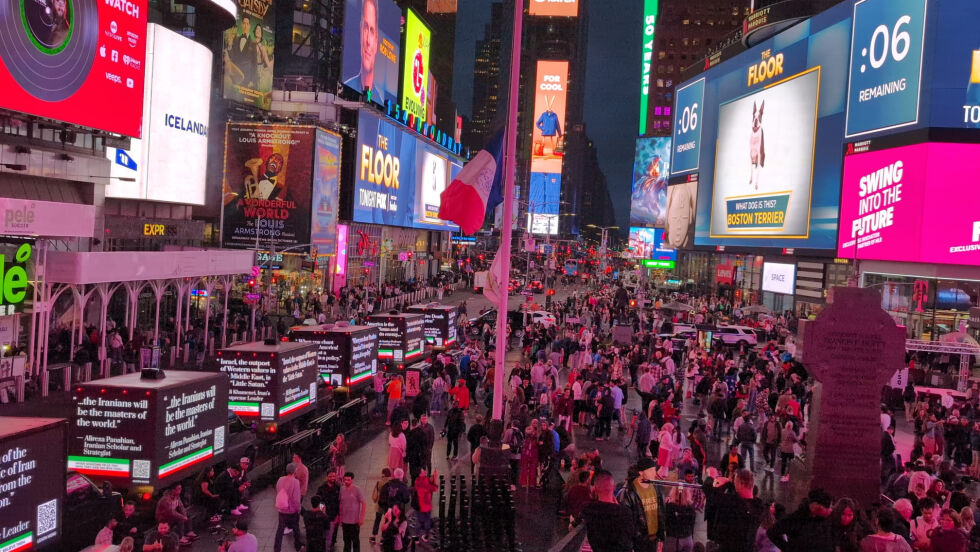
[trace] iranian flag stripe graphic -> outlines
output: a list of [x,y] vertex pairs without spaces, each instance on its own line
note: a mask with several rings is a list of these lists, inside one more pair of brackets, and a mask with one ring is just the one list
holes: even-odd
[[287,414],[297,409],[307,405],[310,401],[308,395],[302,398],[281,407],[279,411],[280,416]]
[[32,548],[33,542],[33,532],[28,532],[24,534],[6,541],[0,544],[0,552],[18,552]]
[[81,456],[68,456],[68,468],[84,474],[107,476],[127,477],[130,473],[130,461],[123,459],[104,458]]
[[163,465],[159,469],[159,477],[165,477],[179,470],[195,464],[213,456],[213,447],[207,447]]
[[260,412],[260,404],[256,402],[247,402],[229,401],[229,409],[239,415],[258,415]]

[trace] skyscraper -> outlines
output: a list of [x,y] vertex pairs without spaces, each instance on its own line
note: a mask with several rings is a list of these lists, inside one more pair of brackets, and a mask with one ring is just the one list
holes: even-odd
[[467,147],[478,149],[485,145],[498,110],[501,87],[501,69],[503,65],[503,56],[502,42],[504,30],[504,3],[495,1],[491,6],[491,20],[485,26],[483,38],[476,43],[473,74],[472,122],[464,131],[464,143]]

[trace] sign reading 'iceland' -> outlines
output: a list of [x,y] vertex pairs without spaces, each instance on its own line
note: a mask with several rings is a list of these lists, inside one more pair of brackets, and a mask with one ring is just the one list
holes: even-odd
[[919,118],[919,106],[927,0],[861,0],[854,5],[853,37],[850,58],[846,136],[850,137],[917,123]]
[[166,126],[174,129],[199,135],[199,136],[207,137],[208,128],[206,124],[175,114],[166,113],[164,120]]

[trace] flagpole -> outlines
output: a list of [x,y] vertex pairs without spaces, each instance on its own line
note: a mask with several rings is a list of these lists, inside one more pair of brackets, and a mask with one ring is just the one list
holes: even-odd
[[510,255],[512,236],[514,182],[516,171],[516,153],[518,118],[518,110],[522,37],[523,0],[514,0],[513,30],[510,72],[510,92],[508,98],[508,119],[506,131],[505,164],[501,240],[497,255],[501,256],[500,271],[500,289],[498,304],[496,336],[496,346],[492,419],[503,421],[503,410],[506,350],[509,294],[507,288],[510,277]]

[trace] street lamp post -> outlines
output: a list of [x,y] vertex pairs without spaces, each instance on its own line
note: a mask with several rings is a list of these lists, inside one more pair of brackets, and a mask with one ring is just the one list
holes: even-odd
[[601,230],[601,243],[599,252],[600,258],[600,274],[605,272],[606,267],[606,256],[608,232],[610,230],[620,228],[617,226],[607,226],[603,227],[592,224],[588,224],[587,227]]

